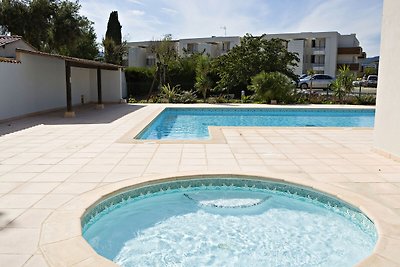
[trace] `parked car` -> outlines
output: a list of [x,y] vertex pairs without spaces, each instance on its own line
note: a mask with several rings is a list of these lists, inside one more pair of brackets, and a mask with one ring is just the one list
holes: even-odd
[[326,89],[330,88],[331,85],[334,80],[334,78],[328,75],[324,74],[316,74],[314,75],[305,77],[298,82],[298,87],[302,89],[306,89],[311,87],[311,82],[312,84],[312,88],[321,88]]
[[377,75],[369,75],[368,77],[364,78],[361,80],[353,81],[353,83],[352,83],[354,87],[360,87],[358,86],[369,87],[377,87],[378,77]]

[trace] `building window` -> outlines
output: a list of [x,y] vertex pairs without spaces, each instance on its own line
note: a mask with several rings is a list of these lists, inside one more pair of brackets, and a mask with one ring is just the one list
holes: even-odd
[[311,47],[312,45],[312,48],[315,48],[316,46],[316,41],[314,38],[312,41]]
[[147,58],[146,61],[146,65],[150,67],[155,65],[156,61],[156,59],[154,58]]
[[315,55],[311,55],[311,63],[313,63],[313,64],[317,62],[315,62],[316,56]]
[[230,49],[230,42],[223,42],[222,45],[222,50],[225,51],[229,51]]
[[196,43],[188,43],[187,46],[187,52],[189,53],[193,53],[198,52],[198,44]]

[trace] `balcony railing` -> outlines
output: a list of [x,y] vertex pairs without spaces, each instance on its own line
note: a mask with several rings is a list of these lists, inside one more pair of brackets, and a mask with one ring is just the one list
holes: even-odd
[[355,55],[360,55],[361,57],[362,53],[362,48],[360,47],[341,47],[339,48],[338,49],[338,54]]

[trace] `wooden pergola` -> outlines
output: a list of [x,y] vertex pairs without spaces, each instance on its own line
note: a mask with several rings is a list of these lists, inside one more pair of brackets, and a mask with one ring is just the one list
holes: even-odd
[[121,66],[105,63],[95,61],[79,59],[75,58],[65,58],[66,89],[67,105],[67,109],[64,117],[74,117],[75,115],[73,110],[72,105],[71,72],[71,67],[95,69],[97,70],[97,97],[98,95],[97,104],[97,108],[101,110],[104,106],[102,100],[102,91],[101,74],[101,70],[120,70]]
[[117,71],[121,69],[122,66],[106,63],[90,60],[59,55],[51,54],[37,51],[33,51],[20,49],[16,49],[17,52],[19,52],[36,55],[50,57],[59,59],[64,60],[65,64],[66,90],[66,102],[67,106],[66,108],[65,117],[74,117],[75,115],[72,105],[71,67],[93,69],[97,69],[97,93],[98,97],[97,102],[97,108],[102,109],[104,106],[102,100],[102,91],[101,74],[101,70],[113,70]]

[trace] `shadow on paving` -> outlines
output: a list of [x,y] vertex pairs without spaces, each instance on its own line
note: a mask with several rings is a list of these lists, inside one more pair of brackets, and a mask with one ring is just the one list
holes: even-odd
[[38,115],[34,115],[18,119],[0,122],[0,136],[3,135],[12,133],[40,125],[58,125],[81,124],[104,124],[111,123],[130,113],[132,113],[146,106],[138,105],[116,104],[105,104],[105,108],[101,110],[96,109],[94,104],[83,105],[85,106],[74,107],[76,118],[64,118],[64,109],[52,112],[48,112]]

